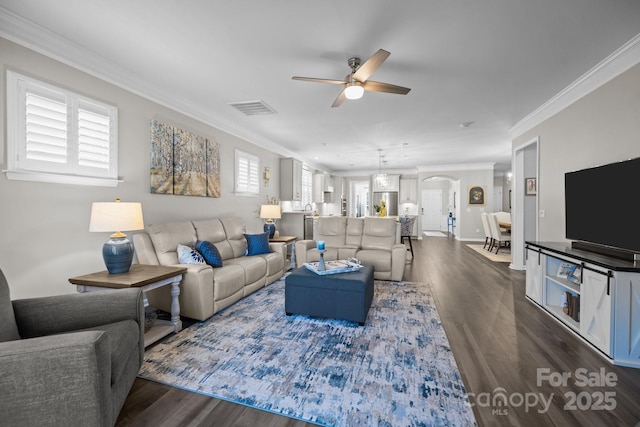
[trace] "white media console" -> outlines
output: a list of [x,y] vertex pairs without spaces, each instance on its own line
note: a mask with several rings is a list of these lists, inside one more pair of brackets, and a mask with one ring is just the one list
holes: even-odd
[[612,364],[640,368],[640,266],[637,262],[627,261],[574,248],[565,243],[551,242],[526,242],[526,297],[545,311],[607,358]]

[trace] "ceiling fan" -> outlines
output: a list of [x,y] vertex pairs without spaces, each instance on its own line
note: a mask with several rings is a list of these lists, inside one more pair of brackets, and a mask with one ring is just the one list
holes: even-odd
[[389,56],[390,52],[380,49],[362,64],[359,57],[353,57],[348,60],[348,64],[352,71],[342,80],[338,80],[293,76],[292,79],[297,80],[340,85],[344,85],[344,88],[335,100],[331,107],[338,107],[347,99],[360,99],[365,91],[382,92],[405,95],[412,89],[396,85],[368,80],[371,75],[376,71]]

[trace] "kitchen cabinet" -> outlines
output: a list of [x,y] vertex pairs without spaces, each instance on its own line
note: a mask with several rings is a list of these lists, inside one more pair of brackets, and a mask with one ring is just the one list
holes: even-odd
[[322,173],[316,173],[313,177],[313,181],[312,198],[314,203],[333,203],[333,196],[334,188],[332,184],[332,177],[326,174]]
[[299,161],[293,158],[282,158],[280,161],[280,199],[286,201],[301,201],[302,197],[302,162]]
[[417,179],[400,179],[399,189],[399,199],[400,203],[417,203]]

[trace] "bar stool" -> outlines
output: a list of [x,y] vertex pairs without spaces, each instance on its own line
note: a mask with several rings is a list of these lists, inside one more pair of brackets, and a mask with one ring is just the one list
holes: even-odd
[[408,238],[410,249],[406,249],[411,251],[412,258],[414,254],[411,239],[413,229],[415,221],[417,217],[413,216],[411,217],[401,217],[399,218],[401,225],[401,243],[404,243],[404,238]]

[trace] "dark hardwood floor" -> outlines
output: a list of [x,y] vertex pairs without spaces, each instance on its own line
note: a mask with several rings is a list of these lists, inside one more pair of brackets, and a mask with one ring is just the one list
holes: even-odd
[[[525,298],[525,272],[508,269],[508,263],[492,262],[451,237],[430,237],[413,243],[415,259],[407,264],[404,280],[428,284],[433,290],[437,307],[471,401],[478,426],[640,426],[640,369],[614,366]],[[117,426],[309,426],[313,425],[262,411],[180,390],[137,378],[118,420]],[[570,375],[563,384],[551,386],[549,379]],[[615,406],[614,410],[595,410],[598,405],[608,408]],[[602,383],[601,376],[608,377],[609,383]]]

